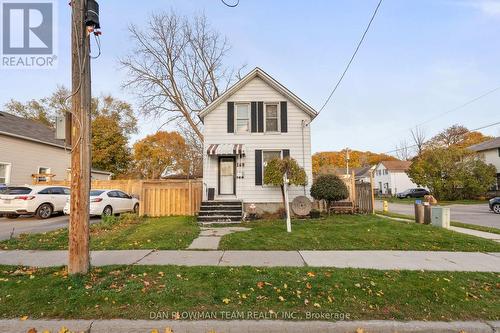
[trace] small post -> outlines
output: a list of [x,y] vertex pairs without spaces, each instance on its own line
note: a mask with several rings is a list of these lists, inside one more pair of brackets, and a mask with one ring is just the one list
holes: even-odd
[[291,224],[290,209],[289,204],[288,189],[288,185],[289,181],[286,174],[283,176],[284,190],[285,205],[286,215],[286,220],[287,232],[291,232]]

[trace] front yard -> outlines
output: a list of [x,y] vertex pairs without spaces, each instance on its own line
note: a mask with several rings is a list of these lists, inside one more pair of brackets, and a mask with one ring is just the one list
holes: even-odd
[[[179,216],[156,218],[141,218],[131,214],[126,214],[118,218],[114,217],[105,219],[103,222],[91,225],[90,232],[91,250],[152,249],[159,249],[172,250],[185,248],[199,235],[199,228],[196,223],[195,218]],[[0,242],[0,249],[7,250],[19,249],[30,250],[62,250],[68,248],[68,229],[60,229],[55,231],[38,234],[25,234],[10,240]]]
[[292,224],[292,233],[287,233],[284,221],[262,221],[242,224],[242,226],[253,228],[249,231],[231,234],[223,237],[219,247],[224,250],[419,250],[442,251],[477,251],[496,252],[500,251],[500,244],[487,240],[462,234],[428,225],[392,221],[382,217],[367,215],[335,215],[324,219],[314,220],[294,220]]
[[[293,220],[292,233],[287,233],[284,220],[261,221],[240,224],[252,230],[227,235],[222,238],[219,248],[225,250],[408,250],[500,252],[500,244],[492,241],[426,225],[398,222],[372,215],[335,215],[327,218],[310,220]],[[113,218],[91,226],[91,250],[157,249],[162,250],[186,249],[199,234],[200,229],[193,217],[140,218],[134,215],[126,215],[120,218]],[[68,235],[67,229],[61,229],[56,231],[40,234],[22,235],[18,238],[0,242],[0,249],[7,250],[21,249],[28,250],[58,250],[67,249]]]
[[[456,320],[500,320],[500,276],[495,273],[434,272],[406,271],[380,271],[360,269],[280,268],[179,267],[175,266],[109,266],[101,268],[93,268],[87,276],[68,276],[64,268],[30,269],[0,265],[0,317],[5,318],[62,318],[99,319],[114,318],[151,319],[150,314],[167,314],[170,319],[176,319],[173,313],[192,310],[194,315],[216,312],[218,317],[208,319],[255,319],[248,314],[267,315],[269,319],[284,319],[279,315],[286,311],[295,312],[298,320],[326,318],[307,317],[307,312],[338,315],[337,319]],[[233,311],[244,316],[236,318],[223,318],[221,312]]]

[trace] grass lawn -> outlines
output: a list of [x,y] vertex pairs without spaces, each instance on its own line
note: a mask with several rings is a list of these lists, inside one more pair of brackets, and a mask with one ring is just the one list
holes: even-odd
[[[444,205],[461,204],[465,205],[482,204],[486,204],[489,202],[486,200],[474,200],[470,199],[468,200],[459,200],[449,201],[445,200],[441,201],[438,201],[439,205]],[[391,203],[414,204],[416,199],[424,201],[423,200],[423,198],[404,198],[400,199],[395,197],[391,197],[387,198],[376,198],[376,200],[383,201],[387,201]]]
[[[109,218],[100,223],[91,225],[90,231],[91,237],[91,250],[150,249],[183,249],[188,247],[192,241],[199,233],[199,228],[194,218],[177,216],[173,217],[151,218],[141,218],[131,214],[127,214],[117,218]],[[0,242],[0,250],[20,249],[57,250],[68,249],[68,230],[64,228],[55,231],[38,234],[24,234],[17,238]]]
[[244,312],[244,317],[235,319],[249,319],[248,312],[261,311],[269,315],[287,311],[295,311],[299,319],[306,319],[305,312],[342,313],[346,319],[449,320],[500,320],[500,275],[493,273],[396,271],[382,271],[355,269],[299,268],[256,268],[149,266],[109,266],[102,268],[93,268],[88,276],[69,277],[63,268],[31,269],[0,265],[0,317],[5,318],[19,318],[25,316],[30,318],[103,319],[109,318],[150,319],[150,312],[157,313],[163,311],[169,315],[173,312],[194,311],[217,312],[217,319],[222,319],[220,311],[233,311]]
[[422,250],[445,251],[477,251],[500,252],[500,244],[489,240],[457,233],[452,231],[427,225],[423,225],[393,221],[382,217],[367,215],[334,215],[328,218],[316,220],[293,220],[291,233],[286,232],[285,222],[280,220],[242,223],[241,226],[253,228],[249,231],[236,233],[224,236],[218,248],[225,250]]
[[[500,234],[500,229],[492,227],[481,226],[453,221],[449,222],[452,226],[470,229],[480,231],[498,234]],[[410,220],[414,221],[414,217],[410,215],[401,214],[390,212],[376,211],[377,214],[383,215],[391,217],[401,218]]]

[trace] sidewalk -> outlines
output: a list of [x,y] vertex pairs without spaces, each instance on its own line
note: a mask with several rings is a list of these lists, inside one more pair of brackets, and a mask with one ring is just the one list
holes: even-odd
[[[243,266],[266,267],[320,267],[359,268],[385,270],[418,270],[500,272],[500,253],[460,252],[430,251],[188,251],[118,250],[111,251],[91,251],[91,264],[95,266],[118,265],[169,265],[192,266]],[[39,251],[15,250],[13,251],[0,251],[0,265],[16,265],[42,267],[62,266],[67,264],[68,251]]]
[[16,320],[0,320],[0,333],[26,333],[29,329],[34,328],[39,332],[59,332],[63,326],[74,332],[99,333],[119,332],[124,333],[138,332],[142,333],[157,330],[162,333],[168,328],[177,333],[207,332],[220,332],[229,333],[244,332],[251,333],[272,332],[276,333],[281,332],[291,333],[318,332],[340,333],[351,332],[355,333],[359,328],[361,332],[380,333],[391,333],[395,332],[404,333],[449,333],[453,332],[482,333],[495,333],[500,329],[500,321],[494,321],[441,322],[415,321],[403,322],[383,320],[353,321],[293,321],[271,320],[232,320],[228,321],[218,320],[209,321],[135,320],[118,320],[28,320],[24,321]]

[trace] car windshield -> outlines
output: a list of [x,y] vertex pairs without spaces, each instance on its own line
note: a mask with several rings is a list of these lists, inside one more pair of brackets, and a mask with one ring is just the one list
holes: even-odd
[[2,190],[1,192],[2,194],[13,195],[22,195],[29,194],[32,190],[31,188],[25,187],[7,187],[7,188]]
[[93,190],[91,191],[90,192],[90,196],[98,196],[102,194],[103,193],[105,192],[102,190]]

